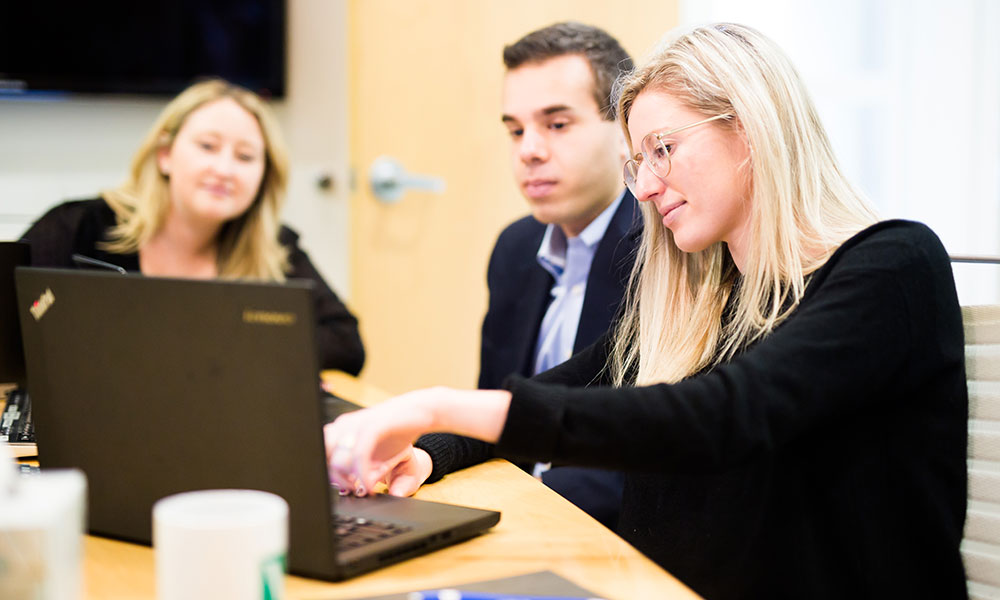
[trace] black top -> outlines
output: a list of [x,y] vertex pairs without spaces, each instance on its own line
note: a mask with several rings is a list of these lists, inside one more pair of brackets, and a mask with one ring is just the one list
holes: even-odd
[[[132,272],[140,272],[138,253],[116,254],[100,249],[97,242],[107,241],[107,231],[116,224],[116,216],[108,204],[102,199],[67,202],[53,208],[40,218],[22,237],[31,244],[31,261],[34,266],[65,268],[76,268],[71,255],[79,254],[113,264]],[[361,371],[365,356],[356,319],[322,278],[305,253],[297,244],[298,235],[286,226],[282,226],[279,235],[279,242],[288,248],[289,278],[311,280],[313,284],[315,302],[314,309],[317,320],[317,338],[320,369],[338,369],[356,375]]]
[[[514,376],[506,382],[514,396],[496,452],[504,457],[559,461],[628,470],[619,531],[624,538],[706,598],[966,598],[965,577],[959,551],[966,510],[967,397],[961,316],[948,257],[938,238],[925,225],[892,220],[874,225],[848,240],[812,278],[797,310],[767,338],[707,373],[676,384],[613,389],[604,375],[608,338],[532,380]],[[460,454],[466,447],[443,435],[423,446],[432,452],[436,472],[463,467],[482,458]]]

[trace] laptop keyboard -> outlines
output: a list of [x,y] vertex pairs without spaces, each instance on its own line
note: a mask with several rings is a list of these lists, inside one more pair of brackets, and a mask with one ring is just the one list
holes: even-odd
[[326,424],[333,421],[342,414],[362,408],[359,405],[321,389],[320,394]]
[[354,549],[378,541],[397,536],[411,530],[411,527],[395,523],[372,520],[364,518],[337,514],[335,518],[335,533],[339,549]]
[[0,441],[15,443],[35,443],[35,436],[34,425],[31,413],[31,402],[27,393],[20,389],[14,389],[8,392],[2,413],[0,413]]

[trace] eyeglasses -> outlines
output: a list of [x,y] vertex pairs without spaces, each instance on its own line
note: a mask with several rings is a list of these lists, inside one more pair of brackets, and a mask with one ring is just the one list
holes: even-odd
[[633,194],[637,196],[635,187],[641,165],[645,161],[651,172],[662,180],[669,175],[671,168],[671,161],[670,156],[673,151],[673,145],[663,141],[666,137],[684,130],[716,120],[730,118],[730,114],[722,114],[677,128],[662,132],[653,132],[646,135],[642,140],[640,146],[640,153],[625,163],[623,171],[625,184]]

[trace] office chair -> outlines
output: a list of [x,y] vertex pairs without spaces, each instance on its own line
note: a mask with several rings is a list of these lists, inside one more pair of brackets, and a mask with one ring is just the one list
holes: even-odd
[[1000,599],[1000,305],[962,307],[962,313],[966,348],[966,366],[969,396],[968,493],[968,512],[961,549],[969,587],[969,597],[974,600]]

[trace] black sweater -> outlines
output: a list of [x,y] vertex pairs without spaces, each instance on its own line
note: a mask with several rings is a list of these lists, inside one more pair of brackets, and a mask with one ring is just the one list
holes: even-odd
[[[107,241],[107,231],[116,224],[115,214],[103,199],[66,202],[53,208],[38,220],[22,237],[31,244],[31,261],[34,266],[66,268],[76,268],[71,255],[79,254],[114,264],[132,272],[140,272],[139,254],[115,254],[98,248],[98,242]],[[361,371],[365,357],[356,319],[322,278],[305,253],[297,244],[298,234],[283,225],[279,233],[279,242],[288,249],[289,278],[310,280],[313,284],[319,364],[322,369],[339,369],[355,375]]]
[[[873,226],[849,239],[811,279],[798,309],[771,335],[711,372],[674,384],[612,389],[602,375],[607,356],[607,337],[553,370],[530,380],[513,376],[506,384],[513,394],[507,421],[494,453],[499,456],[627,470],[619,534],[706,598],[966,598],[964,573],[959,551],[966,510],[967,397],[961,317],[949,260],[938,238],[922,224],[890,220]],[[435,475],[486,459],[493,448],[448,436],[425,436],[420,443],[435,460]]]

